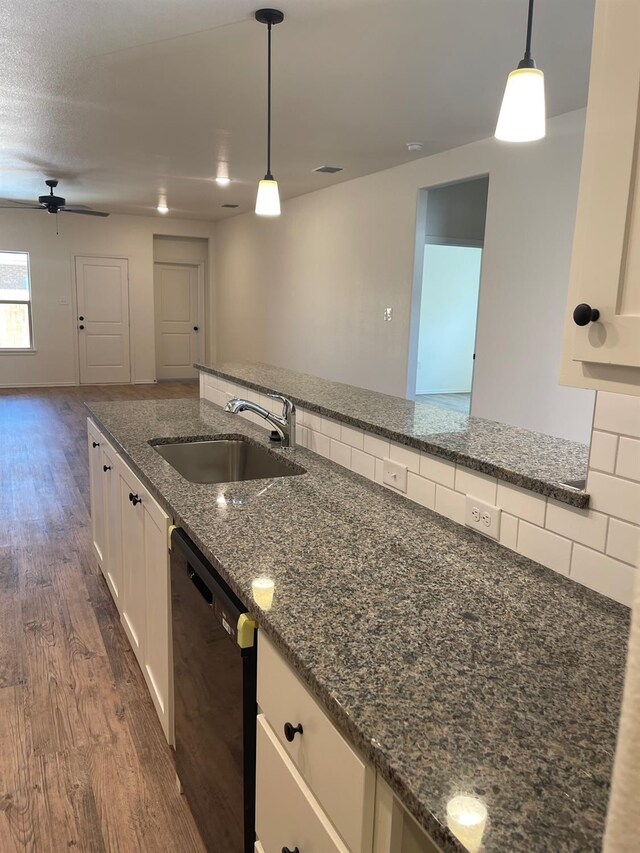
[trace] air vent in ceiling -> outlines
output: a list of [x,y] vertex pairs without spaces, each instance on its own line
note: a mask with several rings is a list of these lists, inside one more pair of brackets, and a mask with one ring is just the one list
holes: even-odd
[[223,208],[231,209],[235,209],[239,207],[239,204],[225,203],[220,206]]
[[314,169],[313,171],[321,173],[329,174],[333,174],[342,171],[343,167],[330,166],[326,165]]

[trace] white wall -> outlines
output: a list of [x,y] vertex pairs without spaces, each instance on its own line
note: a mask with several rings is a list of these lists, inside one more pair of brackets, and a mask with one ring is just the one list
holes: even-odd
[[435,244],[456,242],[462,245],[481,245],[484,241],[488,188],[488,177],[465,181],[428,190],[426,212],[426,242]]
[[[474,388],[474,414],[588,442],[594,393],[558,386],[559,362],[585,118],[583,110],[549,120],[547,139],[530,145],[510,145],[488,139],[287,201],[278,220],[261,219],[250,213],[217,224],[216,266],[219,357],[262,361],[397,395],[405,396],[410,335],[417,345],[417,315],[411,329],[411,301],[419,296],[422,250],[416,253],[416,222],[418,189],[486,174],[490,177]],[[394,321],[383,322],[383,308],[394,307]]]
[[423,284],[420,311],[420,324],[416,386],[416,394],[464,393],[471,392],[482,248],[426,244],[424,248]]
[[[27,251],[30,256],[35,354],[0,354],[0,386],[75,384],[78,380],[76,319],[73,268],[75,255],[111,256],[129,258],[132,365],[132,377],[135,382],[155,381],[155,359],[153,289],[153,235],[158,234],[213,238],[213,223],[150,217],[112,215],[105,219],[60,214],[58,237],[54,218],[41,211],[4,210],[0,214],[0,249]],[[208,335],[208,357],[214,356],[214,333]],[[209,269],[213,269],[212,238],[209,247]],[[215,314],[211,303],[208,316]]]

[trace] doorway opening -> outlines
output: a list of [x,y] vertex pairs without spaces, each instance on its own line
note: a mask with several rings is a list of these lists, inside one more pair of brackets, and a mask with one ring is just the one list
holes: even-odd
[[420,191],[420,197],[416,249],[416,275],[412,322],[412,346],[410,350],[408,396],[418,401],[466,414],[470,414],[475,356],[475,344],[489,178],[485,176]]
[[197,379],[197,371],[193,365],[205,359],[205,273],[208,251],[207,239],[162,237],[156,236],[154,240],[154,285],[156,364],[156,381]]

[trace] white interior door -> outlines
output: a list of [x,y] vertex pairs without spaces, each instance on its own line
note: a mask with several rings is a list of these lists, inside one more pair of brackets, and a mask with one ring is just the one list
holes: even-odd
[[128,383],[131,378],[130,362],[128,264],[126,259],[75,257],[80,377],[81,384]]
[[155,294],[156,356],[157,380],[196,378],[198,373],[192,366],[199,356],[199,273],[198,266],[185,264],[169,263],[155,263]]

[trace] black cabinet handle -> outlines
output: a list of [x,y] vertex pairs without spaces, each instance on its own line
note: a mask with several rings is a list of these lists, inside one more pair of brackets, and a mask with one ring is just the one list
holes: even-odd
[[199,327],[198,326],[194,326],[193,329],[194,331],[198,331],[199,329]]
[[78,320],[82,322],[85,319],[84,316],[80,316],[79,315]]
[[129,494],[129,499],[132,503],[134,506],[142,502],[142,500],[137,494],[133,494],[131,491]]
[[92,446],[94,449],[100,446],[100,444],[94,441],[92,442]]
[[288,742],[293,742],[296,734],[303,735],[303,727],[301,723],[294,727],[290,722],[285,722],[284,727],[284,731],[285,737]]
[[80,329],[78,330],[84,330],[85,326],[82,324],[80,324],[78,328]]
[[282,853],[300,853],[299,849],[297,846],[292,850],[291,850],[286,846],[282,848]]
[[586,326],[591,322],[596,322],[600,316],[600,311],[596,308],[591,308],[591,306],[585,303],[578,304],[573,312],[573,319],[577,326]]
[[111,466],[105,465],[103,465],[103,470],[105,473],[110,470],[111,470]]

